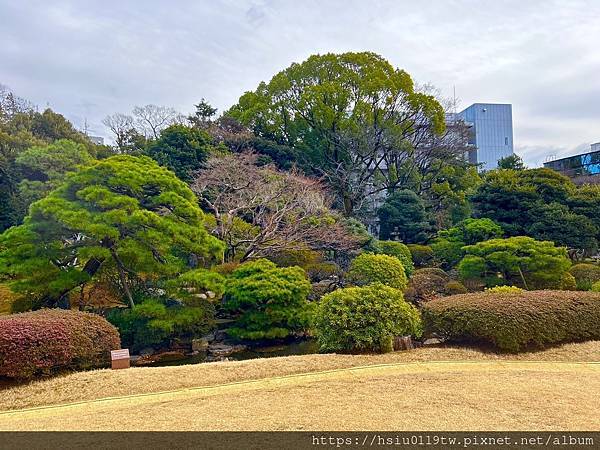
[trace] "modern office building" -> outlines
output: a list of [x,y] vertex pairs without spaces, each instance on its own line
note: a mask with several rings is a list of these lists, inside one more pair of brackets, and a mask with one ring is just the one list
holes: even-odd
[[591,145],[591,152],[545,162],[544,167],[555,170],[571,178],[577,184],[591,183],[596,184],[600,183],[600,142]]
[[475,103],[457,114],[468,124],[472,127],[470,142],[475,148],[468,154],[469,162],[480,165],[482,170],[490,170],[496,168],[499,159],[513,154],[512,104],[505,104]]

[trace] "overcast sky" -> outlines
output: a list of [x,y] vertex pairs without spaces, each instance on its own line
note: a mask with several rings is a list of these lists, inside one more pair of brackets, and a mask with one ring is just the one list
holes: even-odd
[[82,128],[86,119],[93,135],[108,136],[100,120],[112,112],[129,112],[136,105],[152,103],[190,112],[202,96],[222,111],[236,102],[240,95],[294,62],[300,62],[315,53],[371,50],[382,55],[394,65],[404,69],[419,83],[432,83],[451,98],[454,85],[462,108],[476,102],[512,103],[515,149],[530,165],[539,165],[550,155],[561,156],[587,150],[590,143],[600,141],[600,0],[578,1],[427,0],[409,1],[257,0],[151,1],[147,0],[59,1],[0,0],[0,82],[43,108],[48,105]]

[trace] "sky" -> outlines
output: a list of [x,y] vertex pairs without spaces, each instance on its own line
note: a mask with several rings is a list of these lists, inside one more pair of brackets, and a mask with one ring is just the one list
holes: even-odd
[[453,97],[454,89],[461,109],[473,103],[512,103],[515,150],[531,166],[538,166],[547,159],[588,151],[590,143],[600,141],[600,0],[522,0],[518,1],[488,0],[369,0],[200,0],[54,1],[0,0],[0,82],[44,109],[46,105],[63,114],[82,130],[86,122],[90,134],[109,137],[101,119],[115,112],[129,113],[135,105],[155,104],[173,107],[186,114],[202,97],[222,111],[235,104],[240,95],[272,77],[277,72],[316,53],[373,50],[410,74],[417,84],[433,83],[445,97]]

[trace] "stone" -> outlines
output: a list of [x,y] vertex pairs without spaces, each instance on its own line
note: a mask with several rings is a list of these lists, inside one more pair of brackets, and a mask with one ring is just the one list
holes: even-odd
[[230,355],[234,353],[244,351],[247,347],[243,345],[229,345],[221,343],[216,343],[208,345],[208,351],[212,356],[221,357],[225,357]]
[[423,346],[436,345],[443,343],[443,341],[437,338],[428,338],[430,339],[426,339],[423,343]]
[[142,356],[146,356],[154,354],[155,352],[154,348],[150,347],[147,347],[140,350],[139,355]]
[[209,346],[209,342],[207,339],[203,338],[199,338],[197,339],[192,339],[191,344],[191,348],[193,352],[204,352],[208,350]]
[[136,365],[140,366],[160,362],[176,361],[187,358],[184,353],[180,351],[168,351],[155,354],[142,356],[136,360]]

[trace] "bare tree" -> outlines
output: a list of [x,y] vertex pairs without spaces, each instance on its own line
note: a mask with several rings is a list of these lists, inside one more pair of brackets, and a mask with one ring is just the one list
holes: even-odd
[[17,96],[11,91],[9,87],[0,83],[0,119],[6,119],[11,117],[18,113],[33,111],[35,107],[32,103],[27,100]]
[[125,148],[132,129],[134,129],[134,120],[132,116],[119,113],[115,113],[104,118],[102,122],[104,125],[110,129],[114,136],[116,145],[121,151]]
[[136,128],[147,138],[151,138],[158,139],[161,131],[169,126],[178,123],[182,123],[187,119],[173,108],[149,104],[143,107],[137,106],[133,109],[133,114],[135,117]]
[[207,167],[196,175],[192,187],[205,205],[214,215],[216,219],[212,232],[229,246],[227,259],[244,261],[250,258],[270,255],[285,249],[347,250],[358,247],[356,238],[350,235],[329,208],[330,202],[321,182],[301,175],[297,171],[281,172],[270,166],[256,167],[256,155],[248,153],[210,158]]

